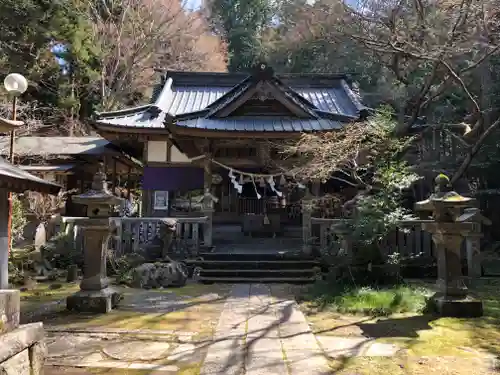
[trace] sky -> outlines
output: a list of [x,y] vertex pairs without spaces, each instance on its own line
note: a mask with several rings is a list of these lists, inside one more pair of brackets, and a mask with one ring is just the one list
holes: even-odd
[[195,10],[201,7],[202,1],[200,0],[185,0],[185,8],[189,10]]

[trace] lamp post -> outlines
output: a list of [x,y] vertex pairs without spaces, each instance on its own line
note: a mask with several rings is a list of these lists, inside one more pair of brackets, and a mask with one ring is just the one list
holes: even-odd
[[[11,73],[5,77],[4,82],[4,88],[13,99],[12,104],[12,115],[11,119],[16,122],[17,108],[17,97],[21,95],[26,91],[28,87],[28,83],[26,79],[23,75],[16,73]],[[12,215],[13,211],[12,192],[9,192],[9,205],[8,228],[8,248],[10,253],[11,249],[12,239]],[[14,164],[14,150],[15,130],[11,130],[10,135],[10,142],[9,159],[10,163]]]

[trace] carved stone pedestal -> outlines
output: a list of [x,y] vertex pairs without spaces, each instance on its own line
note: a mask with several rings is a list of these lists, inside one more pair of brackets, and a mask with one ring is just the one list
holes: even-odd
[[66,302],[68,310],[80,312],[95,313],[107,313],[117,306],[121,299],[121,294],[117,291],[110,287],[104,289],[95,291],[88,291],[82,290],[68,297]]
[[108,219],[102,219],[97,218],[89,219],[81,225],[84,235],[84,257],[83,278],[80,285],[81,290],[67,298],[67,309],[80,312],[99,313],[106,313],[116,306],[120,300],[120,294],[115,290],[109,286],[109,282],[106,276],[106,257],[105,250],[107,247],[107,241],[110,229],[109,228]]

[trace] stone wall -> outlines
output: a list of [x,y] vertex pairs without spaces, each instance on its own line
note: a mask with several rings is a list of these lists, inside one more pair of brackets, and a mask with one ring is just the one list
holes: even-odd
[[44,365],[47,349],[46,349],[44,328],[41,322],[19,325],[20,311],[20,295],[18,290],[0,290],[0,374],[5,375],[38,375],[43,374]]

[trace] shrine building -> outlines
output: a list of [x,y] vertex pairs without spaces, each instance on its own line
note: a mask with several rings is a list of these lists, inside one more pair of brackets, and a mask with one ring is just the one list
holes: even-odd
[[[265,215],[273,210],[278,214],[280,225],[301,225],[300,200],[304,194],[296,184],[289,184],[289,177],[271,168],[269,161],[281,157],[272,144],[300,137],[301,133],[335,131],[352,122],[364,120],[368,115],[368,109],[362,103],[348,76],[341,74],[275,74],[272,68],[263,63],[258,65],[249,73],[214,73],[169,71],[162,75],[161,83],[155,88],[150,104],[122,110],[96,114],[91,123],[100,135],[144,164],[142,180],[143,202],[142,217],[195,217],[204,210],[203,203],[208,193],[213,201],[211,220],[215,223],[239,223],[243,215]],[[320,194],[319,182],[308,187],[313,194]]]

